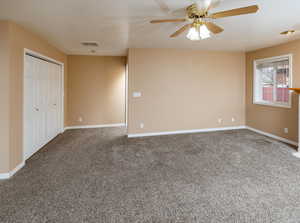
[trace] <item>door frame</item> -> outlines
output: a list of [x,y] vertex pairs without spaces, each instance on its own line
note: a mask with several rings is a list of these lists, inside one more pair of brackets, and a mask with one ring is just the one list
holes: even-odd
[[126,132],[128,128],[128,73],[129,71],[128,58],[125,66],[125,120]]
[[60,129],[60,133],[64,133],[64,112],[65,114],[64,107],[65,102],[64,83],[64,63],[63,63],[52,58],[46,56],[42,54],[26,48],[24,48],[23,61],[23,73],[22,82],[23,80],[22,87],[23,87],[22,94],[23,92],[22,101],[22,147],[23,159],[24,163],[26,161],[25,154],[25,139],[24,141],[25,135],[25,99],[24,101],[25,93],[25,65],[26,55],[31,55],[46,61],[52,62],[60,66],[61,66],[61,104],[60,113],[61,118]]

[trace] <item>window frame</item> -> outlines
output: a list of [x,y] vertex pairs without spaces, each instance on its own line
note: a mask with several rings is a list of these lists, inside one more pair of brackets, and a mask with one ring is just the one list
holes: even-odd
[[262,101],[258,98],[257,91],[258,78],[257,69],[257,65],[263,63],[280,61],[284,59],[288,59],[289,61],[289,88],[292,88],[292,84],[293,76],[292,77],[293,71],[293,54],[288,54],[284,55],[266,58],[254,60],[253,65],[253,104],[269,106],[276,107],[291,108],[292,106],[292,95],[290,90],[289,93],[289,102],[287,103],[273,102]]

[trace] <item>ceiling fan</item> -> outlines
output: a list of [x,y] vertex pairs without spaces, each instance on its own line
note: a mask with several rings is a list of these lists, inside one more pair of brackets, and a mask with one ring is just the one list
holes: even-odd
[[149,22],[154,24],[161,23],[185,22],[189,22],[170,36],[172,38],[173,38],[178,36],[184,32],[189,29],[187,36],[188,39],[193,40],[199,40],[209,38],[211,33],[216,34],[220,33],[224,31],[224,29],[217,25],[212,22],[212,20],[225,17],[236,16],[245,14],[256,13],[259,8],[257,5],[254,5],[246,7],[238,8],[230,10],[218,12],[210,14],[209,10],[217,6],[220,0],[215,1],[211,0],[204,0],[204,4],[202,6],[199,2],[188,6],[185,10],[186,18],[172,19],[153,20]]

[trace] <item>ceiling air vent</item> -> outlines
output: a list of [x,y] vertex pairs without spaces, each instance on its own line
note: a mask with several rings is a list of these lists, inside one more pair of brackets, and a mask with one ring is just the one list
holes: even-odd
[[87,42],[81,42],[82,45],[88,47],[98,47],[99,46],[97,42],[91,42],[85,41]]

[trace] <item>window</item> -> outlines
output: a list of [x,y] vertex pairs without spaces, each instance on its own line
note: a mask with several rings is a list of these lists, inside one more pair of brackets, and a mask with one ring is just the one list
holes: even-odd
[[292,74],[292,55],[285,55],[283,56],[275,57],[259,60],[254,60],[254,87],[253,89],[254,93],[253,104],[260,104],[274,106],[286,107],[291,108],[291,94],[288,88],[292,87],[291,86]]

